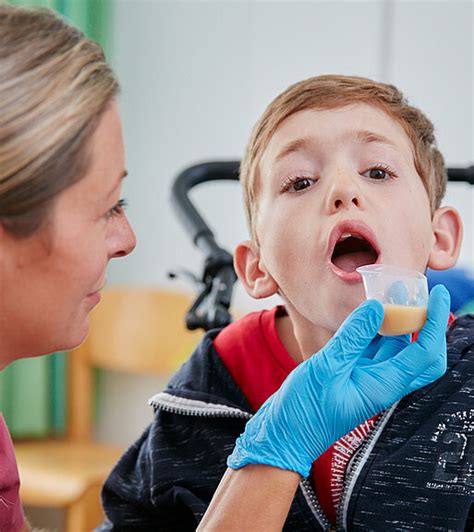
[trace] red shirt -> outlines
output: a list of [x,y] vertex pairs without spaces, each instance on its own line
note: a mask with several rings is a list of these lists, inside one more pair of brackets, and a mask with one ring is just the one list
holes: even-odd
[[[287,376],[297,365],[283,346],[276,329],[276,317],[286,315],[284,308],[280,306],[273,309],[250,313],[222,330],[214,340],[214,346],[221,359],[247,399],[252,408],[256,411],[270,395],[277,391]],[[336,520],[336,510],[339,504],[346,466],[354,453],[363,441],[377,417],[377,416],[361,424],[361,425],[339,440],[323,453],[313,464],[312,473],[313,485],[319,501],[327,517],[334,524]]]
[[254,411],[258,410],[268,397],[277,391],[290,372],[296,368],[297,364],[285,349],[278,335],[276,327],[276,317],[287,315],[283,307],[278,306],[273,309],[250,313],[223,329],[214,340],[214,346],[220,357],[247,399]]
[[11,438],[2,416],[0,413],[0,531],[18,532],[23,529],[24,519],[19,496],[19,490],[20,482]]

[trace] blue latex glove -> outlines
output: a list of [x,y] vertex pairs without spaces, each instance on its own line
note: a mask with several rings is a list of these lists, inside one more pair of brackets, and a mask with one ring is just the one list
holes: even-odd
[[449,292],[441,284],[432,289],[428,305],[428,318],[416,342],[410,343],[409,336],[381,337],[376,334],[383,320],[383,306],[376,300],[367,300],[351,313],[331,340],[317,353],[293,370],[276,393],[269,398],[247,424],[245,431],[238,439],[234,450],[227,463],[230,468],[238,469],[249,464],[266,464],[297,472],[304,477],[308,476],[313,462],[332,444],[362,422],[377,414],[407,394],[438,379],[446,372],[446,330],[450,307]]

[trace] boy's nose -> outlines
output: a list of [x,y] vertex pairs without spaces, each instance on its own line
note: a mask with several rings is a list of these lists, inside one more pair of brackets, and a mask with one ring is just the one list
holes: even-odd
[[363,202],[360,189],[353,179],[349,177],[343,178],[345,177],[336,176],[330,185],[327,198],[327,209],[329,213],[334,213],[346,209],[361,208]]

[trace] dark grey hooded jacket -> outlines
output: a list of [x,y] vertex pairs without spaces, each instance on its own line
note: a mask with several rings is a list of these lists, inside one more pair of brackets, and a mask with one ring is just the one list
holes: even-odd
[[[335,530],[362,531],[474,531],[474,314],[457,319],[448,331],[448,371],[440,380],[411,394],[384,412],[349,466]],[[212,345],[218,330],[208,333],[190,358],[172,378],[166,390],[155,395],[151,400],[156,416],[139,440],[125,453],[108,478],[103,489],[103,504],[108,519],[99,530],[193,531],[201,519],[226,468],[226,459],[252,413],[249,404],[221,361]],[[284,530],[301,531],[332,529],[317,501],[310,483],[303,479],[296,493]]]

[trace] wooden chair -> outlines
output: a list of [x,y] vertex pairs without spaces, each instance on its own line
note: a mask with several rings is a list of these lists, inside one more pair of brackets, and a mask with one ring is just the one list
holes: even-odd
[[67,439],[30,442],[15,442],[15,448],[21,480],[21,496],[24,506],[43,507],[63,507],[66,512],[66,532],[79,532],[91,530],[104,519],[100,503],[100,492],[103,482],[124,449],[119,447],[94,443],[92,436],[94,391],[94,375],[93,368],[97,367],[116,371],[167,376],[188,356],[202,334],[198,331],[191,333],[184,327],[184,315],[191,302],[187,296],[171,292],[141,288],[112,288],[103,292],[101,302],[91,314],[90,334],[85,342],[68,355],[68,408]]

